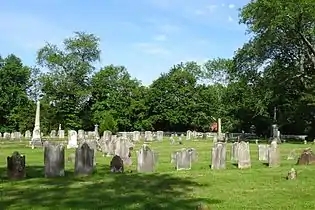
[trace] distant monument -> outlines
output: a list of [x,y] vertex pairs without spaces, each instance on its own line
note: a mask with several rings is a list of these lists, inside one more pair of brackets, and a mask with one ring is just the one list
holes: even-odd
[[37,146],[42,146],[41,138],[40,125],[40,103],[41,102],[37,101],[36,112],[35,120],[35,124],[33,132],[32,138],[30,142],[30,143],[32,147],[32,149],[34,149],[36,145]]

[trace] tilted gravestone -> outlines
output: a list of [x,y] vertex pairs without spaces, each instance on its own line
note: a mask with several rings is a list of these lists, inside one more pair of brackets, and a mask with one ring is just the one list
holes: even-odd
[[26,174],[25,167],[25,156],[16,151],[17,152],[13,152],[12,156],[8,156],[7,159],[7,174],[9,179],[11,179],[15,180],[22,179],[24,178]]
[[92,174],[94,166],[93,159],[94,161],[94,150],[89,147],[87,143],[82,143],[84,144],[80,147],[76,149],[75,162],[75,174],[78,175],[88,175]]
[[212,161],[211,168],[214,169],[225,169],[226,167],[226,144],[222,142],[216,142],[213,147],[212,150]]
[[65,169],[64,171],[65,163],[65,149],[63,145],[55,145],[48,142],[45,142],[44,145],[44,155],[45,173],[45,177],[57,177],[64,176],[65,174]]
[[156,163],[157,163],[157,154],[153,151],[145,144],[141,147],[140,151],[137,152],[137,161],[138,159],[137,170],[139,172],[154,172]]

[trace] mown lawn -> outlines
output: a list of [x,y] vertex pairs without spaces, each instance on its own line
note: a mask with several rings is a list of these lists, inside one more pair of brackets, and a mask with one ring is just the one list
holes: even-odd
[[[166,139],[163,143],[153,142],[150,147],[159,153],[159,163],[154,174],[136,174],[136,165],[135,150],[133,154],[133,165],[129,170],[133,173],[117,174],[109,174],[109,167],[110,158],[102,157],[101,153],[97,153],[97,169],[93,175],[89,177],[80,178],[73,175],[73,163],[67,162],[67,156],[75,150],[66,150],[66,177],[50,179],[44,178],[43,165],[43,149],[37,149],[33,150],[26,146],[29,142],[0,142],[1,186],[0,209],[118,209],[135,209],[139,210],[144,209],[153,210],[164,209],[177,210],[194,209],[198,203],[206,204],[212,209],[296,209],[315,209],[315,166],[295,166],[296,160],[285,160],[292,149],[300,150],[308,146],[313,148],[313,145],[293,144],[280,144],[282,160],[281,168],[270,168],[258,161],[257,148],[256,144],[251,145],[252,169],[240,170],[230,161],[230,153],[231,145],[228,145],[227,158],[227,170],[214,171],[209,168],[210,162],[210,150],[212,143],[208,141],[189,142],[185,141],[183,145],[170,145]],[[10,181],[6,179],[6,158],[14,151],[18,151],[26,155],[27,167],[27,179],[20,181]],[[170,162],[170,152],[183,147],[191,147],[196,148],[199,154],[198,162],[194,164],[190,171],[175,171],[174,166]],[[289,181],[284,178],[293,165],[298,172],[298,179]],[[138,143],[137,148],[142,145]]]

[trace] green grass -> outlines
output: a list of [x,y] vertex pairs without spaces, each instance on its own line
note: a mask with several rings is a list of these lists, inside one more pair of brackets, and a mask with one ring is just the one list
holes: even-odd
[[[257,148],[256,144],[251,144],[252,169],[239,170],[230,160],[230,154],[231,144],[227,148],[227,169],[216,171],[210,170],[210,149],[213,144],[209,141],[186,142],[182,145],[170,145],[169,141],[151,143],[151,147],[159,153],[159,160],[155,174],[140,174],[136,172],[136,166],[135,149],[132,155],[134,165],[126,170],[132,170],[134,173],[116,174],[109,173],[109,166],[110,158],[102,157],[101,153],[97,153],[97,167],[95,173],[88,177],[74,177],[73,172],[73,163],[66,162],[66,177],[52,179],[44,178],[43,165],[43,149],[37,149],[33,150],[26,146],[29,142],[9,142],[0,143],[0,159],[2,179],[0,186],[0,209],[118,209],[142,209],[155,210],[162,209],[177,210],[194,209],[198,203],[205,203],[212,209],[296,209],[314,209],[315,205],[314,195],[315,191],[314,177],[315,171],[315,166],[295,166],[296,160],[286,160],[287,156],[292,149],[300,150],[311,145],[293,144],[280,144],[281,154],[281,168],[270,168],[258,161]],[[170,152],[183,147],[195,147],[199,153],[198,162],[193,165],[191,171],[175,171],[174,166],[170,162]],[[27,173],[27,179],[19,181],[10,181],[6,179],[6,159],[14,150],[26,155]],[[298,172],[298,180],[286,180],[285,177],[293,165]],[[66,161],[68,155],[74,152],[74,150],[66,150]],[[136,149],[142,145],[138,144]]]

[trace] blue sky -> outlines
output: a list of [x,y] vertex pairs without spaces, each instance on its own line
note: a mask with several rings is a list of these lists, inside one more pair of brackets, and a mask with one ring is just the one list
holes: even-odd
[[72,36],[74,31],[85,31],[97,35],[101,40],[102,56],[100,66],[111,64],[126,66],[131,75],[142,81],[145,86],[149,84],[163,72],[167,72],[171,66],[183,61],[196,61],[200,63],[212,58],[221,57],[232,57],[235,50],[243,45],[248,39],[245,35],[245,26],[238,25],[238,9],[246,4],[248,0],[231,1],[227,0],[216,1],[212,0],[181,0],[139,0],[135,1],[121,0],[96,0],[90,1],[76,0],[52,0],[48,1],[30,0],[26,1],[12,0],[8,1],[1,1],[0,12],[0,53],[3,57],[10,53],[16,54],[28,65],[34,65],[37,51],[46,41],[55,44],[60,44],[64,38]]

